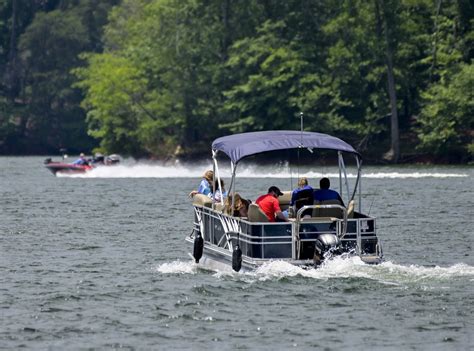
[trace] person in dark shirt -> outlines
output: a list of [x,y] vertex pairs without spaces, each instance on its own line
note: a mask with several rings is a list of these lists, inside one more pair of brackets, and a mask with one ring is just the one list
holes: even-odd
[[320,201],[331,200],[339,200],[341,203],[341,205],[344,205],[341,197],[338,192],[333,190],[329,189],[330,185],[330,180],[327,178],[322,178],[320,181],[320,189],[314,191],[314,200]]

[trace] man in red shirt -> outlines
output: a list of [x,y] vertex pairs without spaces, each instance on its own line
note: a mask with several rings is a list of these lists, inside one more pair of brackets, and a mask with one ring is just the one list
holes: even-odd
[[281,221],[288,222],[287,218],[283,214],[279,205],[278,196],[284,195],[277,186],[272,186],[268,189],[268,193],[257,198],[256,203],[266,215],[270,222],[275,222],[276,220]]

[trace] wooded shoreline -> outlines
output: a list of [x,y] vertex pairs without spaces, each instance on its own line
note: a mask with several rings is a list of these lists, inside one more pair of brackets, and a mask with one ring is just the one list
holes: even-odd
[[140,159],[190,159],[207,157],[211,141],[220,136],[249,131],[290,129],[300,130],[300,113],[304,114],[305,130],[331,134],[343,139],[360,151],[371,164],[408,163],[471,164],[474,156],[474,2],[467,0],[444,2],[439,0],[303,1],[157,0],[10,0],[0,2],[0,155],[52,155],[65,148],[71,154],[86,152],[118,153]]

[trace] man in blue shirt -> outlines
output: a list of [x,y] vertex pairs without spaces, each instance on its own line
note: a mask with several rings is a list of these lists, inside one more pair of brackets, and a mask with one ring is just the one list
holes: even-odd
[[320,189],[315,191],[314,192],[314,200],[320,201],[331,200],[338,200],[342,203],[340,204],[343,205],[343,203],[342,199],[339,194],[339,193],[333,190],[329,189],[330,185],[330,180],[327,178],[322,178],[320,181]]

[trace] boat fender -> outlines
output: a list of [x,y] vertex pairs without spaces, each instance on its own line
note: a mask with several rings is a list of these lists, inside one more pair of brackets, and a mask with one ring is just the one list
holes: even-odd
[[197,233],[194,241],[193,254],[194,259],[195,257],[195,262],[198,263],[201,258],[203,254],[204,241],[201,235]]
[[242,252],[239,246],[240,245],[235,245],[234,248],[232,255],[232,267],[234,271],[239,272],[241,268],[242,264]]

